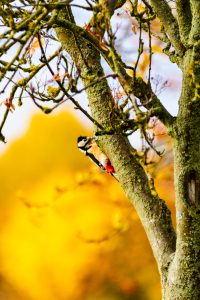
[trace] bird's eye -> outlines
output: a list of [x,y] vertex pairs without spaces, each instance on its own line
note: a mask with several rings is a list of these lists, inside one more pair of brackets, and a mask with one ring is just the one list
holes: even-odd
[[88,139],[84,136],[79,136],[77,140],[78,144],[80,142],[86,142],[87,140]]

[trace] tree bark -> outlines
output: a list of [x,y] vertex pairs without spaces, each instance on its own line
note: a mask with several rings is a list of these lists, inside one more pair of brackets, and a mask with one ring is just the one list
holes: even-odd
[[197,72],[195,65],[199,59],[199,47],[194,47],[193,50],[189,50],[185,56],[182,65],[183,74],[182,91],[181,96],[179,101],[180,107],[173,133],[174,149],[174,173],[176,197],[176,224],[177,231],[176,251],[169,268],[167,281],[163,289],[163,300],[195,300],[200,299],[200,140],[199,136],[200,112],[200,104],[198,90],[199,83],[197,77]]
[[[199,135],[200,113],[200,42],[196,39],[194,45],[185,51],[183,44],[187,46],[189,38],[188,34],[189,28],[181,34],[183,41],[182,45],[179,39],[178,24],[168,7],[167,14],[173,21],[176,31],[172,31],[167,21],[164,25],[167,29],[179,56],[179,62],[183,73],[182,92],[179,100],[180,110],[174,123],[158,102],[163,120],[167,120],[168,128],[172,136],[174,145],[174,182],[176,194],[176,208],[177,238],[172,225],[170,212],[163,200],[151,190],[148,179],[144,171],[133,154],[132,149],[127,139],[119,133],[101,136],[98,143],[102,149],[109,157],[118,175],[120,183],[126,194],[134,206],[144,227],[155,257],[161,277],[163,300],[200,300],[200,294],[200,144]],[[94,46],[92,40],[88,41],[82,34],[76,34],[73,16],[69,7],[58,12],[59,21],[56,26],[56,31],[58,38],[71,57],[80,73],[83,83],[86,86],[96,79],[104,75],[100,62],[100,53]],[[113,105],[112,94],[105,78],[86,89],[93,118],[104,128],[109,128],[111,124],[110,115]],[[160,18],[164,18],[166,1],[161,1],[162,5],[158,5],[159,1],[152,0],[153,8],[159,10]],[[125,86],[130,87],[126,76],[122,76]],[[197,36],[195,24],[195,35],[190,34],[192,42]],[[179,23],[186,21],[179,15]],[[183,38],[187,34],[187,41]],[[134,90],[137,85],[133,85]],[[72,25],[70,30],[70,21]]]

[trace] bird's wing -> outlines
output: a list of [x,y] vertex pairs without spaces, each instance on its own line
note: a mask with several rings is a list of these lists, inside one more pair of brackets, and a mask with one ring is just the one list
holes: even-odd
[[92,161],[98,165],[98,168],[99,166],[102,170],[106,171],[105,167],[98,161],[92,153],[86,152],[86,154],[85,152],[86,156],[88,156]]

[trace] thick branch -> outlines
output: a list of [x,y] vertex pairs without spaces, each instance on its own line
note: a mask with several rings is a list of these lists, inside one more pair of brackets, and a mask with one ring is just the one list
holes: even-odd
[[107,0],[107,2],[109,6],[111,15],[113,14],[115,9],[119,8],[127,1],[125,0]]
[[198,0],[190,0],[192,13],[192,25],[190,35],[190,42],[192,43],[197,41],[200,40],[200,1]]
[[191,23],[192,19],[190,3],[188,0],[176,0],[176,8],[178,19],[178,23],[180,31],[181,40],[184,45],[187,45],[187,43],[191,27]]
[[173,15],[171,9],[166,0],[151,0],[151,4],[156,14],[164,26],[166,32],[171,42],[174,47],[177,54],[178,54],[181,58],[184,54],[185,49],[180,39],[179,29],[177,21]]
[[[114,134],[111,136],[105,136],[100,137],[100,145],[110,158],[117,172],[121,184],[128,198],[132,201],[145,228],[160,270],[169,258],[169,256],[175,249],[175,236],[171,221],[170,213],[164,202],[156,195],[153,195],[149,187],[147,176],[141,166],[133,155],[131,147],[126,138],[119,134]],[[100,56],[98,51],[87,40],[80,36],[74,37],[73,33],[65,28],[61,27],[56,29],[58,38],[71,57],[80,73],[84,85],[87,86],[90,80],[103,75],[103,70],[100,63]],[[87,89],[88,98],[93,117],[104,127],[111,126],[110,117],[112,106],[112,95],[106,79]],[[70,15],[67,10],[62,10],[59,14],[61,18],[69,19]]]

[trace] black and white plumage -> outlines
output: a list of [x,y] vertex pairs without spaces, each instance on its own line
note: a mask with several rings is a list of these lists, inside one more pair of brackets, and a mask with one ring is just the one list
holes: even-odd
[[108,157],[101,151],[96,142],[94,137],[80,136],[79,136],[77,141],[78,143],[78,148],[95,163],[103,170],[108,173],[115,177],[117,180],[114,168],[111,163]]

